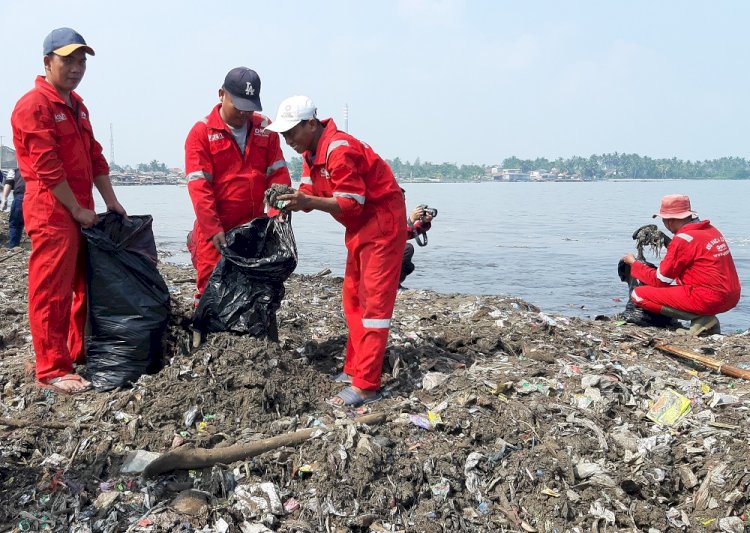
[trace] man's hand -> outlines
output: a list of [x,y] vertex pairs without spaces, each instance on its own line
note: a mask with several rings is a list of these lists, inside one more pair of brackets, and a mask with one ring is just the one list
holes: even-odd
[[416,221],[421,219],[424,213],[423,207],[419,206],[415,208],[414,208],[410,215],[410,219],[412,223],[416,222]]
[[5,211],[7,206],[7,199],[3,198],[0,202],[0,211]]
[[72,210],[71,213],[74,219],[84,228],[89,228],[97,224],[99,220],[97,215],[96,215],[95,211],[83,208],[79,206]]
[[106,204],[106,207],[109,212],[113,212],[119,214],[127,220],[127,215],[126,211],[122,205],[116,199],[112,202]]
[[636,260],[635,256],[631,253],[628,253],[624,256],[623,256],[621,260],[625,263],[629,265],[632,265]]
[[296,189],[294,192],[277,196],[277,201],[281,202],[285,202],[283,209],[285,211],[298,211],[306,209],[309,209],[309,202],[310,198],[304,193]]
[[220,231],[212,237],[212,242],[217,251],[221,253],[222,248],[226,247],[227,244],[224,231]]

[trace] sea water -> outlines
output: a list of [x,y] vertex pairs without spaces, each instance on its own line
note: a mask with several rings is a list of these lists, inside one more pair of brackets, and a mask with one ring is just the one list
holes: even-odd
[[[659,220],[650,218],[658,209],[661,195],[677,193],[688,194],[699,217],[710,220],[726,237],[745,290],[738,307],[720,317],[724,333],[750,328],[750,219],[747,214],[750,180],[670,180],[660,181],[547,182],[541,183],[516,182],[448,183],[404,183],[409,211],[421,203],[439,209],[425,247],[417,246],[413,261],[417,269],[403,284],[409,288],[476,294],[497,294],[517,296],[548,312],[587,317],[616,314],[624,308],[628,287],[617,278],[616,263],[626,252],[636,252],[631,233],[644,224],[655,223],[666,232]],[[168,254],[165,260],[177,263],[190,263],[184,240],[195,219],[186,186],[163,186],[115,187],[119,200],[131,214],[153,214],[157,247]],[[298,273],[312,274],[329,267],[335,275],[343,275],[345,256],[343,227],[324,212],[295,213],[292,220],[299,252]],[[658,258],[647,256],[656,263]]]

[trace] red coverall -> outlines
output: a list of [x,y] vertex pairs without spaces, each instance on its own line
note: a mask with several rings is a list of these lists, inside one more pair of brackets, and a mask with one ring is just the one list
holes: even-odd
[[255,112],[249,121],[245,152],[241,153],[233,135],[220,116],[218,104],[208,116],[194,125],[185,142],[186,171],[189,193],[197,216],[189,243],[193,263],[197,271],[197,299],[201,295],[220,257],[211,240],[213,236],[222,231],[227,231],[264,214],[264,192],[274,183],[291,185],[288,169],[282,153],[278,134],[264,129],[271,122],[264,116]]
[[404,225],[406,210],[403,195],[388,165],[368,145],[337,129],[333,119],[320,121],[325,126],[314,156],[309,152],[304,153],[301,192],[315,196],[336,198],[342,212],[333,217],[345,226],[345,243],[348,251],[343,286],[343,306],[349,330],[344,372],[351,376],[353,385],[365,390],[377,390],[380,386],[382,367],[399,280],[402,256],[406,240]]
[[23,96],[17,103],[11,117],[14,144],[19,167],[28,182],[23,207],[25,225],[32,244],[32,251],[29,261],[28,298],[30,327],[36,356],[36,377],[44,382],[73,372],[73,363],[83,363],[85,359],[83,338],[87,312],[85,278],[85,249],[80,226],[50,190],[66,180],[80,205],[87,209],[94,209],[92,190],[94,177],[110,173],[100,144],[95,140],[86,106],[75,92],[71,93],[72,108],[68,106],[54,88],[41,76],[37,76],[34,88]]
[[684,226],[676,233],[669,246],[664,258],[656,269],[636,260],[631,267],[631,275],[647,285],[634,288],[631,292],[631,300],[638,306],[652,312],[660,314],[663,306],[701,315],[712,315],[728,311],[736,306],[740,297],[740,283],[732,257],[723,235],[706,220],[690,223]]

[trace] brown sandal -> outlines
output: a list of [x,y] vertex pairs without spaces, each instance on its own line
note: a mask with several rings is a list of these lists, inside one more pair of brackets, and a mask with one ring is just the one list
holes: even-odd
[[66,394],[71,395],[83,393],[92,390],[92,386],[89,382],[89,384],[78,389],[67,389],[59,386],[58,384],[65,381],[77,381],[81,384],[83,380],[81,376],[77,374],[69,374],[51,379],[46,382],[37,381],[36,384],[41,388],[45,388]]

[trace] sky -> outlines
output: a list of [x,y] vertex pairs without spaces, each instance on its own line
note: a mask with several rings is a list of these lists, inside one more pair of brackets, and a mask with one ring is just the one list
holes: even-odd
[[33,86],[35,75],[43,74],[42,42],[51,29],[67,25],[79,31],[96,52],[77,91],[88,106],[96,136],[110,157],[110,124],[114,133],[115,163],[135,165],[156,159],[172,167],[184,167],[184,141],[190,128],[218,103],[217,93],[227,72],[235,66],[247,66],[259,72],[264,113],[274,119],[279,102],[289,95],[304,94],[315,100],[320,118],[332,117],[343,130],[345,105],[349,111],[348,132],[368,143],[384,158],[439,163],[495,165],[511,155],[523,158],[585,156],[614,152],[694,160],[731,156],[750,158],[748,97],[750,86],[750,41],[747,37],[750,1],[638,0],[622,1],[388,0],[277,0],[261,2],[249,0],[130,0],[126,2],[69,0],[63,4],[46,0],[3,0],[0,4],[0,135],[4,144],[11,144],[10,115],[17,99]]

